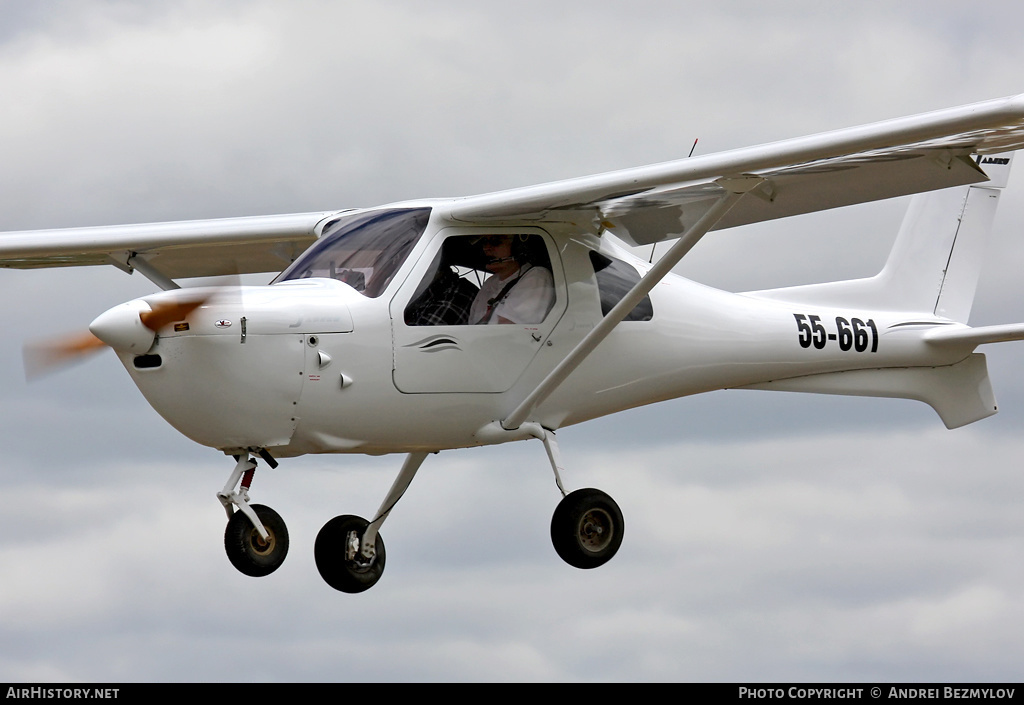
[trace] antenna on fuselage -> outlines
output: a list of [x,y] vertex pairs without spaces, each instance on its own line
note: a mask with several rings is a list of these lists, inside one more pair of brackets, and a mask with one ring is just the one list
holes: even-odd
[[[687,157],[688,158],[692,157],[698,142],[700,138],[695,138],[693,145],[692,145]],[[653,262],[656,246],[657,243],[652,243],[652,250],[650,255],[649,262],[653,264]]]

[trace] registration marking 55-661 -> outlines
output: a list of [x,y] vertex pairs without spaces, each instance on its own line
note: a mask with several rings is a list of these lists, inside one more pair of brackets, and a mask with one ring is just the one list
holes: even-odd
[[876,325],[873,319],[863,320],[859,318],[848,319],[839,316],[835,317],[835,332],[828,331],[819,316],[794,313],[798,331],[798,341],[801,347],[821,350],[831,343],[836,343],[841,351],[878,352],[878,334]]

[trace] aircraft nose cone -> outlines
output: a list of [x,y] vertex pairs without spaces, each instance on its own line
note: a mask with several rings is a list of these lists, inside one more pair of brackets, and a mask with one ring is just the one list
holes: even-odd
[[155,332],[144,325],[140,318],[140,313],[150,311],[150,306],[141,300],[135,300],[113,307],[99,316],[89,325],[89,329],[95,336],[118,352],[133,352],[141,355],[151,348],[155,339]]

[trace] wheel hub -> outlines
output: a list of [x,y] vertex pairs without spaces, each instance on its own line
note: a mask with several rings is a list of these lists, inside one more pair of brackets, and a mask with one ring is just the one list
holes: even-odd
[[266,555],[273,552],[276,544],[274,533],[268,532],[268,538],[265,540],[261,537],[256,529],[253,529],[250,535],[250,546],[254,553],[261,555]]
[[347,535],[345,545],[346,543],[345,559],[351,566],[354,571],[360,573],[365,573],[372,569],[376,556],[374,555],[366,556],[360,551],[361,541],[361,535],[355,531],[350,531]]
[[595,508],[588,511],[581,517],[579,528],[579,540],[582,547],[591,552],[598,552],[604,549],[611,541],[613,524],[611,516],[604,510]]

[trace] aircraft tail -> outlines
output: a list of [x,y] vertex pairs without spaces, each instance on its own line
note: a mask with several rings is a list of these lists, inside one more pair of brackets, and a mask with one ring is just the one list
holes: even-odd
[[924,312],[966,324],[970,312],[1001,191],[1006,185],[1013,153],[978,157],[979,163],[991,179],[983,185],[960,186],[914,196],[884,268],[876,277],[751,292],[747,295],[810,305]]
[[[978,157],[978,163],[992,179],[985,184],[957,187],[914,196],[883,270],[870,278],[752,292],[748,295],[804,305],[927,313],[964,324],[968,321],[1001,189],[1006,186],[1013,153]],[[940,367],[864,369],[777,380],[742,388],[844,395],[906,398],[922,401],[933,407],[948,428],[957,428],[997,412],[984,354],[973,353],[956,364]],[[978,328],[940,327],[925,337],[930,344],[963,347],[967,353],[981,343],[1024,339],[1024,324]]]

